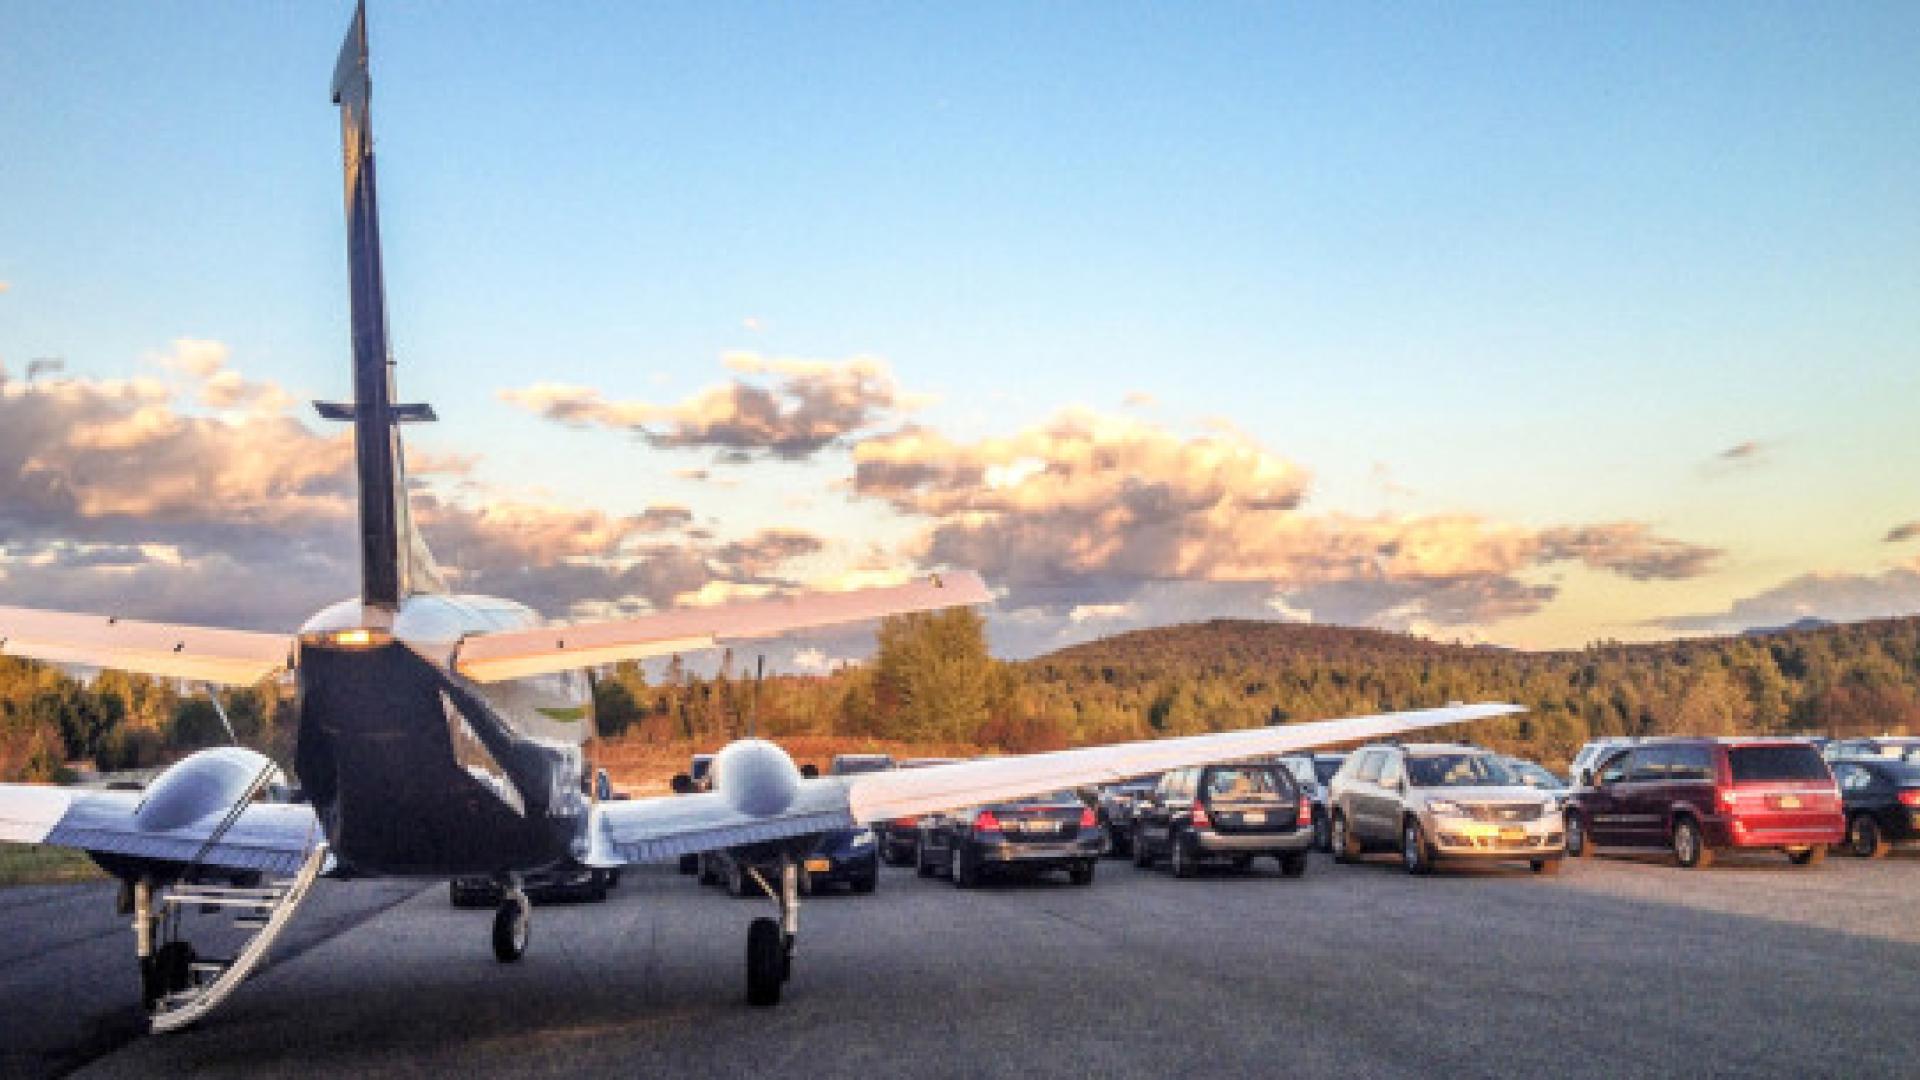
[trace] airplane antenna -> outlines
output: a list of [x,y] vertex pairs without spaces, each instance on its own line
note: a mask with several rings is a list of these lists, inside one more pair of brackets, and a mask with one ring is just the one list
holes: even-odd
[[756,671],[752,701],[749,713],[747,734],[749,738],[756,737],[758,709],[761,695],[761,685],[764,675],[764,654],[759,654],[756,658]]

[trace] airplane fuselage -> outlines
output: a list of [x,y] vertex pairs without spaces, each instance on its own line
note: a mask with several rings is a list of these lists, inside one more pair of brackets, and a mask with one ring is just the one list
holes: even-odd
[[523,605],[486,596],[422,595],[405,598],[394,610],[349,600],[320,611],[303,625],[295,668],[299,697],[299,725],[295,769],[343,869],[353,873],[435,877],[539,870],[584,854],[591,796],[585,784],[585,744],[591,732],[589,685],[583,673],[573,672],[483,685],[460,675],[456,667],[459,644],[469,635],[537,626],[540,617]]

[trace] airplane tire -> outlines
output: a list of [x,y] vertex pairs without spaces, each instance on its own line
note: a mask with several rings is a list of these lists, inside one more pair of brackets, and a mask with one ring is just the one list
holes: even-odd
[[493,952],[499,963],[515,963],[523,957],[530,940],[530,909],[524,902],[508,897],[502,901],[496,911],[492,935]]
[[779,921],[769,917],[755,918],[750,925],[747,944],[747,962],[748,1004],[757,1007],[769,1007],[779,1003],[782,985],[788,976],[789,960]]

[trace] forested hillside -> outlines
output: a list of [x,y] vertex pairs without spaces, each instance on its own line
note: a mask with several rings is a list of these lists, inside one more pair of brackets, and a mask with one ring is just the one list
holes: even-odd
[[[714,677],[701,677],[676,662],[651,679],[635,664],[598,672],[595,719],[615,758],[625,745],[711,745],[753,729],[765,735],[1028,751],[1480,700],[1506,700],[1531,712],[1453,733],[1559,765],[1593,735],[1679,733],[1849,733],[1920,730],[1920,617],[1731,637],[1535,653],[1448,644],[1371,630],[1262,622],[1220,621],[1137,631],[1017,663],[989,658],[979,615],[960,610],[885,620],[874,661],[821,676],[772,676],[757,684],[726,657]],[[0,778],[54,780],[71,761],[113,768],[155,764],[225,738],[207,700],[161,681],[106,672],[88,682],[46,665],[0,657]],[[243,741],[285,758],[296,723],[290,688],[272,683],[222,695]]]

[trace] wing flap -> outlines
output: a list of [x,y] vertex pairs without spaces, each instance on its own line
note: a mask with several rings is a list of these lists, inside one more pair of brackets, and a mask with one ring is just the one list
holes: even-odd
[[939,575],[902,585],[831,593],[818,593],[688,609],[630,619],[486,634],[465,640],[459,650],[455,665],[463,675],[481,682],[492,682],[718,646],[725,641],[765,638],[787,632],[878,618],[883,616],[987,602],[992,596],[978,575],[962,572]]
[[293,640],[287,636],[235,630],[123,620],[113,617],[0,606],[0,651],[7,655],[59,663],[78,664],[229,685],[251,685],[288,665]]
[[207,844],[224,815],[216,813],[170,830],[140,829],[134,814],[142,794],[135,792],[78,790],[30,785],[0,785],[0,842],[51,844],[94,852],[185,863],[196,859],[203,864],[229,869],[284,873],[297,872],[314,843],[322,839],[316,815],[307,804],[255,803],[248,806],[214,845]]

